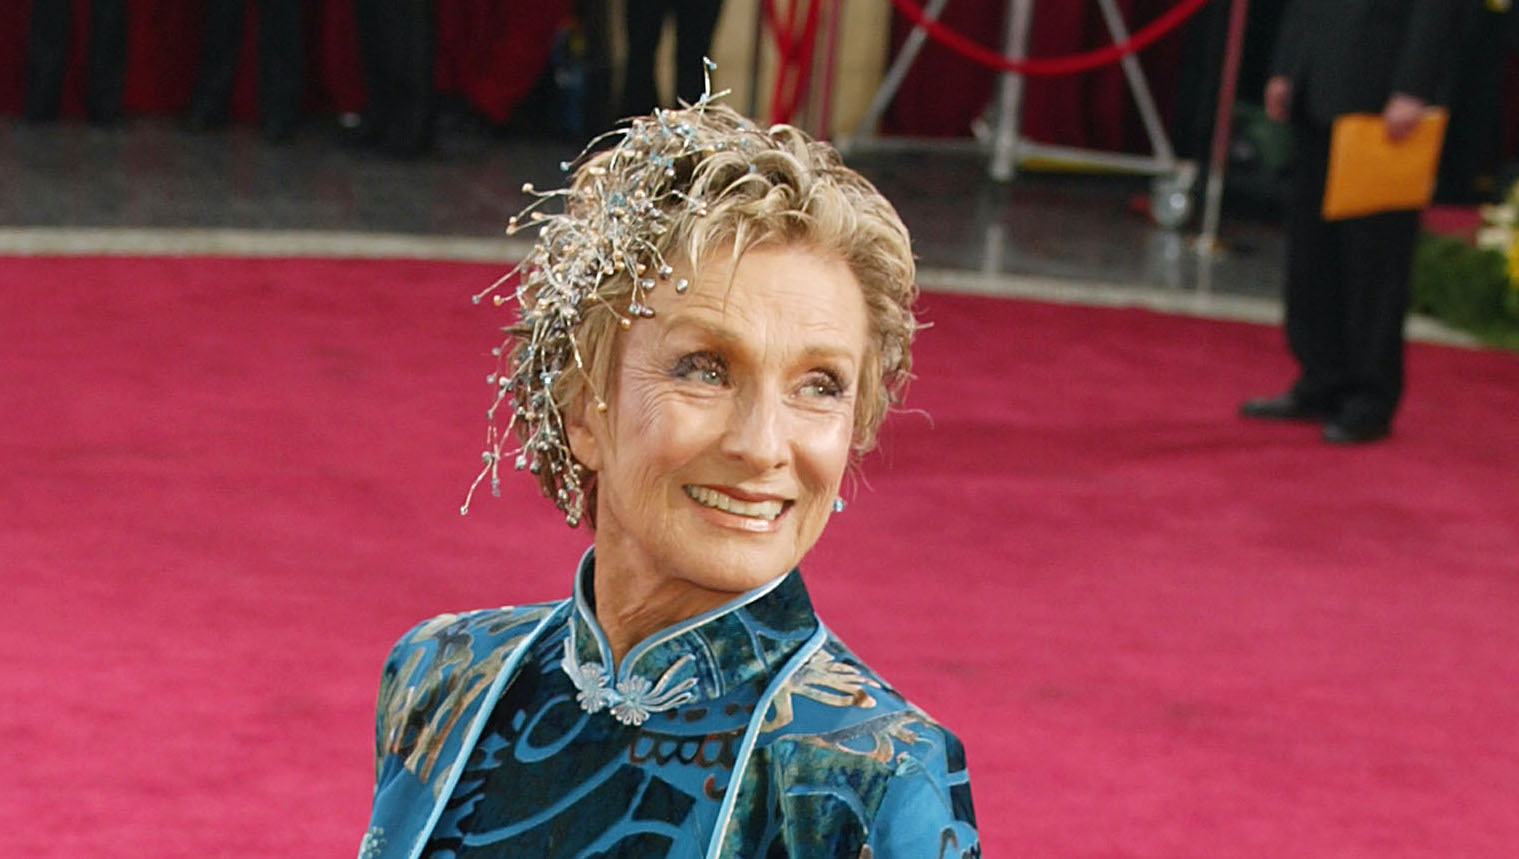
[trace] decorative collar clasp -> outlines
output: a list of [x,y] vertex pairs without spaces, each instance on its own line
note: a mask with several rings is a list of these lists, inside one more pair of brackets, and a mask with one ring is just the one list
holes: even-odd
[[679,707],[695,698],[696,677],[690,676],[678,681],[674,679],[695,659],[689,654],[683,655],[666,670],[655,683],[640,675],[631,674],[611,686],[608,669],[599,661],[577,662],[571,637],[565,640],[565,653],[560,665],[578,690],[577,702],[586,713],[594,714],[610,706],[612,715],[621,723],[635,727],[643,724],[651,714]]

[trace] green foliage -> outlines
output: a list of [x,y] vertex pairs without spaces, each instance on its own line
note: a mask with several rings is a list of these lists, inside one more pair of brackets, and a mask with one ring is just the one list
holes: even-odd
[[1509,279],[1506,260],[1500,252],[1474,248],[1460,239],[1423,234],[1416,249],[1413,273],[1413,309],[1471,333],[1489,344],[1519,350],[1519,293]]

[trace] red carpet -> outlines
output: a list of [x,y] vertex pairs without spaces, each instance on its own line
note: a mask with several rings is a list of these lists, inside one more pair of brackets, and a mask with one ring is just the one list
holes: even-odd
[[[863,655],[966,739],[989,857],[1510,857],[1519,839],[1519,363],[1512,355],[1422,346],[1411,349],[1408,405],[1394,441],[1362,449],[1327,449],[1308,427],[1246,424],[1232,415],[1240,397],[1281,388],[1290,370],[1275,329],[1109,310],[931,295],[912,405],[929,413],[894,416],[858,495],[807,564],[822,614]],[[463,519],[457,513],[483,434],[492,318],[466,299],[496,268],[416,262],[2,259],[0,271],[0,532],[6,701],[0,727],[14,752],[0,808],[8,855],[57,857],[352,856],[368,815],[373,697],[385,648],[416,619],[437,611],[562,596],[585,535],[565,529],[523,478]]]

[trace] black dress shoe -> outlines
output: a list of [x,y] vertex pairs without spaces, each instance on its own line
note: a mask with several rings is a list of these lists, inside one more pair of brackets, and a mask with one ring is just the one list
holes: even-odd
[[1290,392],[1279,396],[1249,399],[1240,408],[1241,416],[1253,419],[1291,421],[1321,422],[1329,420],[1332,416],[1331,409],[1306,405]]
[[1370,443],[1388,438],[1390,434],[1390,425],[1385,423],[1361,424],[1349,424],[1335,421],[1325,425],[1323,437],[1326,442],[1339,445],[1352,445]]

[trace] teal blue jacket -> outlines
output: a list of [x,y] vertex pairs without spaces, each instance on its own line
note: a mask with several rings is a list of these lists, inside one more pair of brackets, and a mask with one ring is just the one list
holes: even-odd
[[377,780],[372,821],[360,849],[360,859],[489,856],[843,857],[979,857],[980,853],[963,750],[957,738],[907,701],[853,655],[815,616],[798,570],[701,616],[663,630],[628,652],[613,676],[609,646],[594,617],[593,556],[588,553],[578,574],[575,598],[559,602],[446,615],[424,622],[399,640],[383,670],[377,721]]

